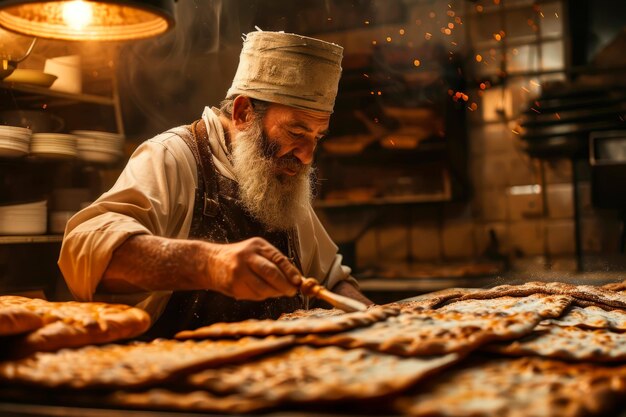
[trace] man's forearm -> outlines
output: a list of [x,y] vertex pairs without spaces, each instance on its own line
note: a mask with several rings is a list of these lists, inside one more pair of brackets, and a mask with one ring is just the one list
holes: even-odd
[[237,299],[258,301],[273,297],[296,295],[298,271],[281,252],[263,238],[252,238],[239,242],[228,244],[222,244],[193,240],[168,239],[149,235],[140,235],[130,238],[115,251],[97,290],[108,292],[118,292],[157,291],[212,290]]
[[118,293],[144,291],[175,290],[187,290],[206,289],[206,277],[207,273],[206,260],[210,253],[210,244],[198,241],[170,239],[148,235],[138,235],[130,238],[114,251],[112,258],[100,282],[98,290]]

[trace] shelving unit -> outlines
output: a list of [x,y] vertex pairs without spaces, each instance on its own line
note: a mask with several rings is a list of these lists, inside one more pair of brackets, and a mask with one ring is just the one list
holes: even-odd
[[0,88],[29,94],[26,96],[22,96],[18,99],[22,102],[30,101],[31,102],[39,102],[49,98],[58,99],[51,105],[65,105],[80,102],[112,106],[116,104],[115,98],[89,94],[75,94],[52,90],[39,86],[25,84],[11,83],[0,81]]
[[[95,93],[76,94],[52,90],[42,86],[0,81],[0,109],[15,110],[38,110],[52,113],[65,121],[64,132],[75,130],[102,130],[124,134],[124,130],[117,81],[112,71],[111,78],[98,79],[107,83]],[[74,158],[62,159],[28,156],[19,158],[0,158],[0,171],[4,179],[0,193],[0,202],[25,200],[31,196],[49,196],[54,188],[74,187],[90,188],[94,197],[101,192],[104,170],[119,168],[119,163],[97,163]],[[58,287],[58,281],[62,279],[56,263],[63,234],[45,234],[41,235],[0,236],[0,293],[7,291],[14,293],[25,291],[39,290],[53,297]],[[84,91],[95,91],[88,88]]]
[[379,206],[408,204],[429,203],[442,202],[449,201],[451,197],[451,193],[448,189],[447,192],[428,195],[409,195],[392,197],[378,198],[374,198],[364,201],[342,200],[317,200],[314,204],[314,208],[332,208],[355,207]]
[[59,108],[83,104],[88,104],[109,107],[114,111],[113,115],[115,122],[115,129],[117,133],[124,134],[124,126],[122,117],[120,99],[118,92],[117,78],[114,75],[111,79],[111,96],[91,94],[76,94],[53,90],[48,88],[34,85],[15,83],[9,83],[0,81],[0,91],[7,91],[11,92],[12,98],[15,102],[20,104],[21,108],[41,108],[43,102],[47,108]]
[[57,234],[52,235],[40,235],[18,236],[0,236],[0,245],[22,244],[35,243],[58,243],[62,242],[63,235]]

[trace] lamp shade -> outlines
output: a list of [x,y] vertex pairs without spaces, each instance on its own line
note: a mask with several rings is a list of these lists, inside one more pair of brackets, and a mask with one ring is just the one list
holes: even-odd
[[21,0],[0,0],[0,26],[11,31],[30,36],[53,39],[75,40],[115,41],[147,38],[164,33],[174,25],[174,0],[148,0],[144,1],[100,0],[96,1],[84,0],[45,1]]

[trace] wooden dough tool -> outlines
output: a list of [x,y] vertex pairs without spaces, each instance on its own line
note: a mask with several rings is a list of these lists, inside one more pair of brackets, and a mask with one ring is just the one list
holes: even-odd
[[302,294],[307,296],[319,298],[331,304],[332,306],[347,312],[364,311],[368,308],[366,305],[358,301],[332,292],[321,286],[314,278],[303,278],[300,287]]

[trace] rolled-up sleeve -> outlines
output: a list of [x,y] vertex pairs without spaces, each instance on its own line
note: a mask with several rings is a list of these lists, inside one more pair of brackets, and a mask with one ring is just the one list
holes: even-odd
[[73,216],[67,224],[58,263],[59,267],[72,294],[78,300],[90,302],[115,250],[133,235],[148,234],[169,237],[187,237],[190,226],[194,196],[197,180],[193,156],[180,137],[173,134],[162,134],[140,145],[134,153],[113,187],[89,206]]

